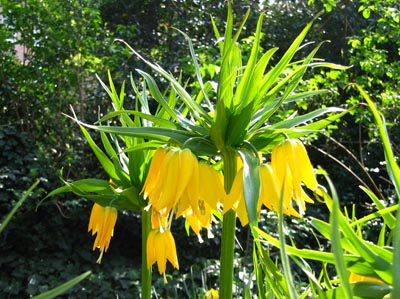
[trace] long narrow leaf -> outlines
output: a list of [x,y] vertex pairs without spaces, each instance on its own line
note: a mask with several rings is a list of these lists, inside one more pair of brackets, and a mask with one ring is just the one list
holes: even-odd
[[312,24],[310,21],[304,28],[301,32],[296,38],[275,67],[267,73],[263,80],[262,87],[259,94],[265,94],[270,88],[277,78],[287,66],[295,54],[300,45],[304,39]]
[[378,211],[369,214],[365,216],[364,217],[352,222],[351,225],[354,226],[365,223],[366,222],[374,219],[378,217],[382,217],[383,218],[386,225],[392,230],[395,226],[396,219],[393,215],[392,212],[397,211],[399,206],[398,204],[389,207],[385,207],[373,192],[362,186],[360,186],[360,190],[361,188],[371,199],[375,204],[378,210]]
[[99,124],[103,122],[122,115],[132,115],[140,117],[143,120],[147,120],[157,126],[168,128],[176,129],[180,128],[178,124],[174,122],[167,120],[164,118],[159,117],[146,113],[141,112],[134,110],[121,110],[117,111],[114,111],[109,113],[98,120],[95,124]]
[[114,165],[110,159],[107,156],[93,140],[88,131],[82,126],[80,126],[81,130],[89,144],[103,168],[107,173],[109,177],[113,179],[114,181],[118,181],[120,180],[115,170]]
[[382,141],[385,154],[385,158],[387,163],[388,172],[395,187],[397,193],[397,197],[400,198],[400,169],[395,159],[391,145],[390,139],[386,129],[385,121],[383,117],[379,112],[374,103],[367,93],[358,85],[355,85],[363,97],[366,101],[373,115],[379,131],[380,136]]
[[171,85],[175,89],[177,93],[185,104],[190,110],[194,112],[192,116],[199,120],[204,120],[211,124],[212,120],[206,111],[198,104],[194,101],[185,89],[171,74],[164,70],[160,65],[154,64],[150,62],[144,58],[136,51],[125,42],[122,40],[118,40],[127,46],[132,52],[136,56],[144,62],[156,72],[164,77]]
[[[293,255],[307,259],[324,262],[328,263],[333,264],[335,263],[335,259],[333,254],[329,252],[325,252],[321,251],[306,249],[299,249],[290,245],[286,245],[286,250],[288,254]],[[280,248],[279,240],[273,237],[267,233],[258,228],[254,228],[261,237],[271,244],[278,248]],[[354,263],[360,261],[359,257],[352,255],[348,254],[344,254],[347,263]]]
[[239,107],[239,112],[242,108],[241,107],[245,107],[252,102],[253,98],[257,91],[254,86],[258,85],[254,81],[260,78],[254,78],[253,76],[256,69],[255,68],[260,45],[261,30],[263,18],[263,14],[261,14],[258,20],[255,36],[249,59],[248,60],[243,74],[237,87],[233,101],[233,105]]
[[82,280],[86,279],[90,274],[91,276],[91,271],[88,271],[78,276],[59,286],[53,289],[39,295],[33,297],[33,299],[49,299],[54,298],[66,292],[66,291],[82,281]]
[[[143,127],[134,127],[132,128],[112,126],[99,126],[87,124],[75,119],[73,120],[77,121],[83,128],[83,126],[95,130],[118,135],[144,138],[153,140],[157,140],[167,142],[170,140],[175,142],[179,144],[183,144],[188,138],[196,137],[197,135],[193,133],[187,131],[179,130],[175,130],[167,128]],[[108,162],[112,164],[112,162],[107,158]],[[94,143],[93,141],[94,146],[98,148]],[[102,154],[106,157],[104,153]]]
[[[385,122],[384,118],[380,114],[374,103],[366,92],[358,85],[355,85],[363,97],[366,101],[375,119],[383,145],[387,167],[388,172],[392,182],[393,182],[397,194],[397,198],[400,199],[400,169],[395,159],[387,131]],[[394,288],[391,294],[391,298],[398,299],[400,298],[400,209],[398,209],[396,217],[396,224],[394,229],[393,244],[394,249],[393,264],[393,284]]]
[[208,108],[210,112],[214,112],[214,110],[213,105],[209,99],[204,87],[204,85],[200,70],[200,67],[198,63],[193,45],[192,41],[189,36],[182,31],[178,29],[174,28],[183,35],[188,43],[189,48],[192,59],[195,69],[197,81],[199,84]]
[[2,232],[6,227],[14,215],[23,203],[28,197],[40,182],[41,181],[37,180],[26,190],[18,201],[13,207],[11,211],[9,212],[5,218],[1,224],[0,222],[0,235]]
[[341,233],[339,221],[340,208],[339,204],[339,200],[336,191],[328,177],[328,182],[331,189],[333,199],[333,203],[332,208],[330,215],[331,235],[332,250],[334,254],[335,258],[335,266],[336,270],[341,282],[341,286],[343,290],[343,294],[344,298],[348,299],[352,299],[353,295],[352,290],[349,283],[349,275],[346,266],[345,260],[343,254],[344,253],[341,241]]
[[254,152],[250,150],[246,149],[240,149],[239,153],[243,162],[243,176],[244,196],[246,204],[246,208],[250,224],[252,226],[257,224],[258,218],[258,213],[257,209],[260,190],[259,158],[254,156]]
[[347,111],[343,109],[338,107],[327,107],[329,108],[324,108],[315,110],[309,113],[292,118],[284,120],[275,124],[271,126],[270,125],[270,129],[291,128],[307,123],[316,118],[324,115],[328,113],[346,112],[344,111]]
[[[280,247],[279,247],[282,266],[288,287],[288,291],[289,298],[293,299],[297,299],[298,295],[294,285],[294,280],[291,269],[288,255],[286,249],[287,244],[286,243],[286,239],[284,225],[283,220],[284,222],[284,216],[283,211],[284,207],[285,189],[286,188],[282,187],[280,193],[278,221],[278,227],[279,241]],[[285,186],[285,177],[282,183],[282,186]]]

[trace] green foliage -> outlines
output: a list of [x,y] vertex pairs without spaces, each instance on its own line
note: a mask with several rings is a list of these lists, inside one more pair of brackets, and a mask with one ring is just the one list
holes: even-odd
[[[7,296],[26,297],[55,286],[85,271],[92,266],[93,260],[89,261],[90,241],[84,230],[77,232],[75,227],[86,227],[88,208],[79,197],[63,196],[64,202],[53,201],[41,207],[40,218],[32,210],[45,191],[55,189],[59,183],[55,172],[63,167],[66,180],[89,176],[108,181],[103,173],[98,171],[98,164],[74,123],[62,116],[73,105],[79,118],[91,123],[99,114],[109,110],[104,91],[95,78],[95,72],[102,76],[109,68],[118,87],[134,67],[149,71],[144,62],[131,56],[129,49],[118,43],[112,43],[113,37],[118,37],[132,45],[149,61],[157,61],[175,74],[182,72],[182,82],[191,77],[186,89],[198,91],[198,100],[202,95],[201,86],[194,81],[197,71],[211,80],[203,85],[211,102],[217,100],[212,88],[217,75],[220,56],[215,47],[210,19],[212,14],[219,29],[227,11],[221,1],[172,1],[167,4],[162,1],[67,1],[60,5],[59,1],[29,1],[24,5],[17,1],[2,1],[5,24],[0,26],[0,101],[2,109],[0,113],[0,157],[0,215],[6,215],[29,185],[38,178],[41,182],[15,216],[19,229],[10,222],[11,232],[1,238],[1,267],[11,274],[0,279]],[[385,115],[396,155],[399,134],[397,126],[399,91],[398,39],[399,27],[397,1],[337,0],[308,1],[277,1],[272,4],[265,1],[245,1],[235,4],[233,15],[239,21],[249,7],[251,12],[241,34],[248,43],[242,47],[250,50],[254,39],[250,32],[256,27],[258,10],[265,10],[264,29],[260,35],[260,51],[279,46],[279,50],[271,57],[271,66],[277,63],[299,31],[323,8],[330,12],[319,17],[311,28],[306,41],[332,40],[319,48],[319,56],[344,65],[354,65],[346,72],[318,69],[312,69],[313,76],[301,82],[298,91],[330,90],[319,96],[315,94],[300,101],[288,103],[273,120],[284,119],[299,109],[300,116],[317,107],[340,106],[344,108],[355,107],[348,116],[344,116],[337,131],[338,124],[334,120],[327,130],[333,139],[320,138],[312,143],[334,156],[355,173],[369,186],[370,178],[376,181],[376,202],[392,203],[396,196],[384,170],[386,166],[381,154],[382,150],[371,114],[363,105],[358,93],[343,89],[348,83],[354,81],[373,91],[380,111]],[[107,264],[114,271],[102,270],[95,273],[83,289],[73,289],[71,297],[111,297],[118,293],[121,299],[139,275],[129,264],[134,256]],[[355,203],[363,208],[357,209],[357,216],[372,215],[371,206],[355,188],[359,183],[328,158],[315,150],[311,159],[328,170],[338,189],[342,205]],[[308,246],[317,242],[313,237],[307,236],[308,226],[303,223],[294,223],[294,227],[302,226],[305,230],[289,228],[293,238]],[[382,222],[378,217],[363,232],[371,238],[381,235]],[[187,37],[171,27],[178,28],[192,38],[197,58],[202,66],[197,70],[187,46]],[[19,42],[28,45],[24,64],[15,58],[13,46]],[[188,263],[206,252],[185,243]],[[73,260],[64,258],[72,255],[77,244],[86,244],[86,257],[81,253]],[[309,210],[310,215],[328,216],[326,210],[320,205]],[[30,247],[38,243],[46,244],[50,249],[37,244],[28,255],[17,247]],[[57,204],[71,219],[63,219],[53,204]],[[340,146],[332,140],[336,140],[351,151],[359,164]],[[127,87],[125,103],[130,109],[133,105]],[[152,97],[157,98],[154,90],[149,96],[149,110],[154,108]],[[267,143],[272,133],[266,130],[263,135]],[[246,241],[246,230],[242,228],[239,237]],[[90,133],[95,143],[100,144],[100,137]],[[114,243],[126,237],[116,234]],[[15,40],[16,32],[23,32],[19,40]],[[60,241],[59,235],[68,236],[68,240]],[[161,79],[158,86],[166,86],[165,80]],[[242,51],[245,60],[250,51]],[[37,258],[36,252],[47,253]],[[271,260],[269,265],[272,269],[275,261]],[[269,217],[266,222],[276,223]],[[269,230],[275,233],[273,225]],[[207,144],[204,151],[210,150]]]
[[[355,36],[350,39],[349,44],[351,45],[350,54],[350,63],[354,65],[358,74],[356,78],[356,83],[375,92],[376,99],[381,107],[381,111],[387,119],[394,120],[397,116],[399,112],[397,103],[400,97],[399,92],[399,85],[400,79],[399,75],[400,67],[399,56],[400,46],[400,42],[398,38],[400,34],[400,9],[397,1],[372,1],[366,0],[361,2],[359,11],[368,21],[368,27],[364,28]],[[367,116],[359,121],[368,121],[370,117]]]
[[38,179],[21,197],[18,201],[13,208],[2,221],[0,225],[0,234],[6,227],[14,215],[21,206],[26,199],[31,193],[36,186],[37,186],[40,181]]
[[[283,229],[280,227],[278,239],[266,232],[256,228],[257,233],[265,240],[265,246],[272,245],[281,249],[281,262],[285,272],[288,267],[287,260],[287,252],[292,259],[305,273],[309,279],[310,286],[302,293],[301,298],[312,295],[312,298],[372,298],[395,298],[398,294],[396,276],[397,278],[399,252],[398,250],[400,234],[396,224],[400,221],[398,210],[398,204],[386,207],[378,201],[373,193],[365,189],[367,195],[376,205],[377,211],[358,220],[354,213],[350,216],[346,210],[342,213],[337,193],[331,181],[325,174],[332,196],[328,195],[324,190],[319,191],[330,212],[330,218],[328,223],[317,218],[312,219],[312,223],[315,229],[331,243],[331,251],[312,250],[297,248],[294,242],[290,245],[286,243]],[[388,171],[393,183],[397,187],[400,176],[399,167],[395,160],[384,122],[375,105],[363,89],[358,87],[362,97],[366,100],[376,122],[384,148],[385,160],[388,166]],[[260,264],[255,272],[264,273],[264,279],[277,298],[285,298],[292,293],[280,287],[279,278],[272,280],[268,279],[268,274],[275,270],[271,269],[271,262],[264,265]],[[382,217],[384,223],[381,227],[379,240],[366,240],[363,236],[369,221]],[[304,259],[309,259],[319,261],[323,264],[320,275],[309,272]],[[332,277],[324,270],[327,263],[334,265],[336,272]],[[376,280],[374,281],[363,281],[358,278],[351,278],[349,272]],[[261,256],[265,256],[266,250],[262,248],[261,243],[255,240]],[[296,283],[292,277],[286,275],[285,279],[288,285]],[[282,219],[278,226],[283,226]],[[326,289],[321,288],[325,285]]]
[[[18,132],[15,127],[9,126],[2,126],[0,129],[0,145],[2,149],[0,156],[0,179],[1,177],[0,191],[2,195],[0,198],[0,215],[7,215],[15,205],[18,200],[33,181],[38,180],[45,181],[45,175],[41,169],[42,158],[33,145],[33,141],[28,134]],[[39,198],[43,192],[43,188],[38,188],[29,196],[34,200]],[[32,207],[32,203],[28,203],[28,206]]]
[[[69,289],[74,286],[92,273],[88,270],[87,272],[78,276],[59,286],[34,297],[34,298],[39,299],[50,299],[55,297],[64,293]],[[4,230],[17,211],[32,192],[40,181],[38,179],[21,197],[10,212],[2,221],[0,224],[0,235]],[[30,281],[34,285],[36,279],[32,277]]]

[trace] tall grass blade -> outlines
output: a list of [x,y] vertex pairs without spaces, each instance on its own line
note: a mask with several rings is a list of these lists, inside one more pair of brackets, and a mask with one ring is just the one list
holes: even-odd
[[341,282],[341,287],[343,290],[343,294],[344,298],[348,299],[352,299],[353,295],[352,290],[350,286],[348,273],[345,260],[343,255],[344,251],[341,242],[341,235],[339,215],[340,215],[340,209],[339,200],[335,189],[333,185],[328,177],[326,177],[332,193],[333,201],[332,209],[330,214],[331,234],[332,250],[334,254],[336,263],[334,264]]
[[88,277],[91,273],[91,271],[88,271],[78,276],[59,286],[53,289],[39,295],[33,297],[32,299],[50,299],[55,298],[60,295],[64,293],[69,289]]
[[[283,221],[284,217],[283,214],[284,192],[284,187],[282,187],[280,197],[280,204],[278,222],[278,230],[280,247],[280,251],[281,261],[289,293],[288,294],[290,299],[298,299],[299,297],[295,288],[295,285],[291,270],[289,259],[286,249],[286,239],[284,229],[284,225]],[[284,178],[282,186],[285,186],[285,180]]]
[[37,180],[30,186],[28,190],[24,192],[24,193],[18,201],[14,206],[7,216],[6,216],[4,220],[0,225],[0,235],[2,232],[6,227],[14,215],[21,206],[23,203],[36,187],[39,183],[41,181]]

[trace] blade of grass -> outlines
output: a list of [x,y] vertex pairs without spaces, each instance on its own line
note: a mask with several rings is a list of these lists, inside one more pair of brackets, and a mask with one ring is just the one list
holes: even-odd
[[[286,245],[286,240],[284,231],[283,216],[284,190],[284,187],[282,187],[280,197],[280,204],[278,222],[278,230],[280,247],[280,251],[281,261],[289,293],[289,298],[294,299],[298,299],[299,297],[295,288],[294,281],[292,274],[288,256],[286,249],[287,243]],[[282,183],[282,186],[285,186],[285,178]]]
[[[358,85],[355,85],[363,97],[366,101],[375,119],[383,145],[388,172],[391,179],[395,187],[398,199],[400,199],[400,169],[395,159],[387,131],[385,121],[383,117],[379,112],[374,103],[367,93]],[[400,299],[400,208],[397,212],[395,228],[394,227],[393,246],[393,289],[391,293],[391,299]]]
[[37,180],[30,186],[28,190],[24,192],[24,193],[18,201],[14,206],[7,216],[6,216],[4,220],[0,225],[0,235],[2,232],[6,227],[14,215],[21,206],[23,203],[36,187],[39,183],[41,181]]
[[395,187],[397,193],[397,197],[400,198],[400,169],[395,159],[389,138],[386,128],[385,121],[383,117],[379,112],[374,103],[367,93],[358,85],[355,85],[367,103],[375,119],[379,132],[382,142],[385,154],[385,159],[387,163],[388,172]]
[[49,299],[54,298],[64,293],[69,289],[88,277],[91,273],[91,271],[88,271],[78,276],[59,286],[53,289],[39,295],[33,297],[32,299]]
[[349,275],[346,266],[345,260],[343,255],[344,251],[341,242],[341,233],[339,221],[340,208],[339,201],[336,191],[333,185],[328,177],[326,176],[330,189],[332,193],[333,201],[332,210],[330,215],[332,252],[334,253],[336,264],[335,262],[335,267],[338,275],[340,279],[344,294],[343,294],[346,299],[350,299],[354,297],[350,286],[349,279]]

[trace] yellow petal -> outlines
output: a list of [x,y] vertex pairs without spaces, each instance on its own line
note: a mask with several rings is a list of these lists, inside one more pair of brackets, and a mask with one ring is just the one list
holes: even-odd
[[166,231],[165,234],[165,238],[166,250],[167,258],[174,268],[179,269],[179,265],[177,255],[175,242],[172,234],[170,231]]
[[268,164],[262,164],[260,167],[260,175],[261,185],[259,205],[264,204],[268,209],[277,211],[279,209],[280,193],[281,188],[277,178],[276,177],[271,166]]
[[272,149],[271,156],[271,166],[273,169],[276,176],[282,184],[285,174],[287,167],[287,157],[283,150],[283,145],[282,143],[277,145]]
[[199,175],[198,162],[196,157],[192,153],[189,149],[185,149],[180,152],[179,157],[179,162],[180,174],[178,182],[178,187],[176,195],[180,200],[185,190],[185,195],[190,197],[189,198],[185,197],[183,200],[195,201],[198,197],[199,189]]
[[202,228],[201,224],[199,220],[195,214],[194,214],[193,210],[190,209],[186,214],[185,216],[193,232],[197,235],[199,235]]
[[92,235],[93,235],[99,231],[100,227],[100,223],[104,222],[103,221],[104,215],[104,208],[100,205],[96,203],[95,202],[92,208],[89,223],[88,228],[88,232],[92,230]]
[[230,192],[225,198],[223,204],[223,213],[225,213],[231,209],[236,210],[237,206],[238,208],[239,201],[244,200],[243,189],[243,168],[240,168],[236,175],[232,186]]
[[166,251],[165,232],[156,232],[154,240],[155,256],[157,263],[159,273],[161,274],[165,273],[166,267]]
[[[295,139],[288,139],[274,147],[271,156],[271,166],[281,186],[282,191],[284,191],[283,202],[284,209],[283,212],[288,215],[299,217],[303,214],[306,208],[305,206],[305,202],[313,202],[304,191],[302,187],[303,183],[313,191],[317,189],[318,184],[314,175],[312,166],[303,143],[299,140]],[[291,202],[292,198],[297,205],[298,211],[293,207]]]
[[225,195],[223,177],[222,173],[213,168],[212,166],[203,162],[199,164],[199,180],[201,183],[201,187],[199,191],[200,198],[207,202],[211,209],[217,210],[218,203],[222,203],[224,199]]
[[155,209],[152,209],[152,213],[151,224],[152,228],[155,229],[166,228],[168,223],[168,214],[164,215],[166,214],[161,213]]
[[88,231],[92,230],[92,235],[97,234],[93,246],[93,250],[99,248],[100,252],[100,256],[97,262],[100,263],[102,258],[103,252],[107,251],[114,231],[114,227],[117,220],[118,210],[112,207],[103,207],[95,203],[93,206],[89,222]]
[[212,288],[211,289],[207,291],[205,295],[205,299],[219,299],[219,294],[218,290],[216,290]]
[[301,174],[302,180],[304,183],[310,190],[314,191],[318,188],[318,183],[314,174],[313,168],[304,145],[299,140],[297,143],[297,147],[296,152],[299,160],[301,164],[300,163]]
[[177,199],[176,196],[177,183],[179,176],[179,166],[178,168],[179,155],[176,151],[170,150],[167,154],[160,173],[159,179],[153,193],[149,194],[149,203],[156,209],[161,212],[165,209],[167,215],[171,209],[174,205]]
[[351,272],[349,278],[349,280],[351,283],[360,282],[366,281],[371,282],[384,283],[383,281],[377,278],[360,275],[355,273]]
[[245,200],[243,196],[239,201],[236,210],[237,215],[243,227],[247,225],[249,221],[248,219],[247,208],[246,210]]
[[141,193],[144,193],[145,200],[148,196],[150,194],[157,184],[160,172],[162,165],[168,151],[164,148],[162,147],[157,149],[153,156],[145,182],[143,187]]

